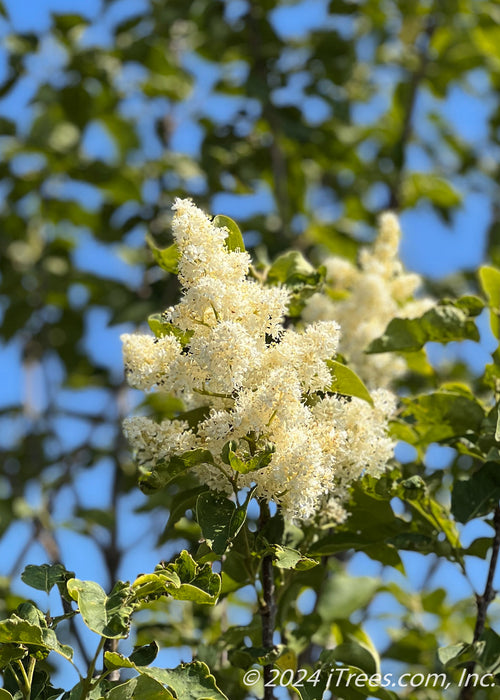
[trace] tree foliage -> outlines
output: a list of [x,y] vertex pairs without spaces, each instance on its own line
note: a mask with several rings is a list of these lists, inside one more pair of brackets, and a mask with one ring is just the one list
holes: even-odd
[[[16,369],[0,407],[0,535],[17,546],[0,578],[0,665],[5,671],[0,698],[194,698],[244,698],[243,670],[262,667],[317,672],[318,683],[295,688],[302,699],[321,697],[332,662],[373,674],[384,668],[447,673],[455,685],[463,669],[497,674],[500,646],[495,628],[494,573],[499,544],[499,351],[476,373],[456,359],[437,369],[426,358],[427,343],[478,342],[488,313],[494,338],[499,339],[500,242],[497,166],[492,156],[499,143],[497,4],[452,0],[420,4],[403,0],[318,3],[319,21],[306,23],[307,8],[278,2],[155,1],[125,8],[116,0],[106,0],[98,14],[53,12],[48,29],[19,30],[7,4],[0,4],[6,59],[0,87],[2,128],[0,274],[1,339],[6,359]],[[194,196],[229,232],[228,245],[253,250],[255,277],[290,287],[289,324],[298,324],[312,294],[329,288],[323,258],[332,254],[353,261],[382,210],[432,215],[453,228],[462,203],[477,192],[487,199],[491,212],[486,244],[488,261],[479,271],[427,285],[436,303],[415,318],[395,318],[367,351],[404,359],[410,371],[397,379],[402,408],[391,425],[392,436],[413,449],[411,461],[395,462],[381,478],[365,477],[353,486],[347,508],[351,515],[342,525],[291,524],[277,512],[262,519],[254,499],[242,506],[207,489],[188,470],[200,455],[184,455],[166,470],[139,476],[145,496],[138,496],[136,470],[120,429],[130,398],[123,381],[117,341],[118,332],[147,322],[155,336],[176,333],[160,314],[177,299],[177,256],[170,237],[169,208],[175,196]],[[333,392],[371,401],[366,385],[341,358],[331,362]],[[455,106],[461,102],[474,105],[488,98],[482,139],[469,137]],[[277,639],[262,641],[265,574],[275,583]],[[84,560],[76,573],[71,549],[80,541],[102,561],[101,582],[87,581]],[[182,408],[170,397],[152,394],[141,398],[143,411],[158,419],[175,417]],[[51,652],[81,669],[73,690],[57,688]],[[146,532],[158,565],[150,574],[130,570],[130,557],[141,550]],[[193,656],[173,669],[154,665],[158,644],[163,649],[191,648]],[[371,624],[381,630],[377,604],[394,618],[384,644],[375,644],[367,634]],[[395,697],[390,689],[345,687],[341,697]],[[466,581],[472,570],[479,587],[458,598],[449,588],[450,577]],[[496,688],[454,688],[456,697],[496,698]],[[260,467],[240,460],[228,446],[227,463],[238,472]],[[444,690],[409,688],[408,698],[440,698]],[[432,469],[432,453],[446,447],[447,464]],[[115,647],[128,634],[137,648]],[[414,585],[414,566],[422,567],[421,586]],[[128,520],[143,528],[137,541]],[[356,575],[362,566],[381,577]],[[202,414],[184,416],[195,425]],[[101,485],[90,493],[88,478]]]

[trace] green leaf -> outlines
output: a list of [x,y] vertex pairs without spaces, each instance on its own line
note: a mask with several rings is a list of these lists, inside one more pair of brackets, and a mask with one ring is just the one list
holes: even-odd
[[320,656],[320,662],[334,666],[340,661],[344,665],[354,666],[361,669],[370,676],[379,672],[379,666],[378,661],[366,647],[354,641],[347,641],[338,645],[333,650],[324,650]]
[[429,199],[432,203],[441,208],[450,208],[458,206],[462,200],[461,195],[445,180],[433,174],[413,172],[405,178],[402,188],[404,204],[404,208],[412,208],[422,199]]
[[28,653],[26,648],[24,648],[15,644],[2,643],[0,647],[0,669],[8,665],[12,661],[22,659]]
[[492,331],[496,338],[500,338],[500,270],[490,266],[484,266],[479,269],[479,277],[482,289],[488,300],[490,307],[490,322]]
[[100,115],[99,120],[100,121],[115,143],[122,156],[126,157],[127,153],[139,145],[137,134],[133,124],[115,113]]
[[500,668],[500,636],[493,630],[488,628],[482,634],[479,640],[473,644],[461,643],[452,646],[442,647],[438,649],[438,657],[445,668],[454,668],[462,666],[472,661],[478,662],[486,673],[497,673]]
[[106,651],[104,654],[104,658],[105,666],[108,670],[113,670],[123,668],[127,668],[132,669],[136,667],[134,661],[117,652]]
[[78,26],[87,24],[88,20],[80,15],[75,13],[61,13],[57,12],[52,15],[54,23],[57,28],[60,32],[64,34],[68,34],[71,30]]
[[417,438],[417,444],[425,445],[434,442],[438,442],[469,435],[479,434],[484,416],[484,410],[481,405],[469,391],[464,391],[462,387],[455,386],[429,394],[422,394],[413,399],[404,399],[403,401],[406,406],[403,412],[403,416],[410,417],[414,422],[412,426]]
[[465,295],[457,299],[453,300],[446,299],[442,301],[443,304],[451,304],[465,311],[469,316],[474,317],[479,315],[483,310],[485,306],[483,299],[474,295]]
[[170,563],[165,566],[159,564],[155,569],[155,573],[160,574],[165,571],[170,575],[175,574],[180,582],[178,587],[173,586],[168,590],[168,594],[174,598],[180,600],[189,600],[198,604],[207,604],[212,605],[216,603],[221,590],[221,580],[220,576],[212,571],[209,563],[199,566],[187,551],[183,550],[173,563]]
[[168,521],[163,536],[162,534],[161,542],[165,536],[166,537],[168,531],[185,513],[189,509],[195,509],[196,503],[199,495],[209,489],[205,486],[198,486],[191,489],[178,491],[180,492],[174,496],[170,503],[169,509],[170,509]]
[[410,505],[429,525],[439,533],[443,532],[456,557],[461,546],[458,532],[454,523],[450,517],[450,512],[441,504],[430,496],[425,483],[420,476],[417,475],[401,482],[398,486],[397,490],[394,494]]
[[[31,688],[31,697],[35,700],[55,700],[60,697],[63,692],[63,688],[55,688],[50,681],[49,674],[39,666],[35,668]],[[89,694],[89,700],[91,700],[91,696]]]
[[147,233],[146,238],[147,244],[152,252],[154,259],[160,268],[172,274],[178,274],[178,264],[180,256],[178,246],[175,244],[163,249],[157,247],[152,237]]
[[376,579],[368,577],[358,577],[354,578],[342,572],[338,572],[335,576],[327,580],[318,603],[318,612],[326,622],[332,622],[336,620],[348,619],[352,613],[368,604],[379,587],[379,583]]
[[224,215],[216,215],[213,220],[213,224],[218,228],[226,228],[228,232],[228,235],[225,241],[226,247],[231,251],[238,251],[245,252],[245,247],[242,234],[236,222],[229,217]]
[[352,369],[334,360],[327,360],[326,364],[329,368],[331,372],[333,381],[329,389],[329,391],[348,396],[356,397],[364,400],[373,406],[373,401],[368,390],[362,381]]
[[224,462],[237,472],[244,474],[259,470],[268,466],[272,459],[275,449],[275,445],[271,443],[267,443],[252,456],[248,454],[241,457],[237,454],[238,444],[235,440],[226,442],[222,449],[221,457]]
[[[110,688],[110,683],[106,679],[99,681],[95,684],[85,697],[88,700],[103,700],[103,697],[108,698],[107,692]],[[61,700],[81,700],[85,687],[85,681],[83,680],[78,683],[68,692],[64,693]]]
[[243,646],[235,648],[229,651],[228,657],[230,664],[245,670],[256,664],[263,666],[274,663],[283,651],[282,645],[277,645],[271,649],[260,647],[249,647]]
[[13,696],[6,690],[2,688],[0,688],[0,700],[13,700]]
[[480,26],[479,24],[473,28],[471,35],[474,43],[484,55],[485,59],[500,59],[500,29],[496,23],[489,23],[485,26]]
[[[393,497],[393,483],[389,483],[388,488],[384,484],[384,480],[365,477],[352,486],[350,502],[346,506],[350,515],[346,522],[333,528],[331,532],[312,545],[307,554],[314,556],[329,556],[351,548],[364,552],[373,559],[402,569],[402,564],[394,541],[396,537],[406,536],[409,530],[409,524],[395,514],[390,503]],[[415,549],[412,542],[405,539],[400,548]],[[429,542],[428,535],[425,542]]]
[[179,588],[181,584],[180,580],[177,574],[167,569],[139,575],[132,584],[132,591],[136,600],[156,598],[170,593],[173,588]]
[[194,661],[194,662],[182,664],[176,668],[171,670],[158,669],[154,668],[148,669],[141,668],[141,672],[168,686],[175,694],[177,700],[228,700],[224,694],[217,686],[214,676],[210,674],[208,666],[202,662]]
[[77,579],[71,579],[68,583],[68,592],[77,603],[83,619],[87,627],[101,636],[108,638],[123,638],[128,636],[130,623],[130,617],[134,608],[130,605],[131,591],[129,584],[117,582],[108,596],[98,583],[91,581],[84,581]]
[[148,317],[148,324],[151,330],[155,335],[157,337],[164,337],[170,335],[175,336],[182,346],[186,346],[188,344],[194,333],[193,331],[182,331],[181,329],[170,323],[163,321],[161,314],[153,314]]
[[438,656],[439,660],[446,669],[453,668],[469,662],[470,661],[477,661],[479,654],[477,645],[464,643],[459,643],[459,644],[438,648]]
[[482,266],[479,270],[479,277],[482,289],[486,296],[491,306],[495,309],[500,309],[500,270],[491,266]]
[[207,491],[199,495],[196,507],[196,517],[202,531],[203,536],[213,551],[220,556],[224,553],[232,540],[237,534],[245,522],[246,516],[246,508],[238,507],[231,501],[224,496],[212,491]]
[[73,650],[69,646],[60,644],[54,630],[40,626],[13,614],[10,618],[0,621],[0,644],[23,644],[38,647],[48,652],[53,651],[67,659],[71,659],[73,655]]
[[468,479],[456,481],[453,487],[451,506],[452,513],[459,522],[465,523],[474,518],[483,516],[491,512],[496,506],[500,498],[500,465],[496,462],[487,462]]
[[144,675],[131,679],[110,689],[105,696],[107,700],[176,700],[176,698],[160,683]]
[[470,544],[468,548],[464,550],[464,554],[470,556],[475,556],[479,558],[485,559],[487,555],[489,550],[492,546],[493,542],[491,537],[482,537],[476,539]]
[[42,565],[27,565],[21,575],[22,581],[33,588],[49,593],[55,584],[63,584],[69,579],[74,577],[74,572],[68,572],[62,564],[44,564]]
[[394,318],[390,322],[382,336],[372,341],[366,350],[367,354],[395,351],[403,351],[407,352],[420,350],[428,342],[436,342],[445,343],[467,339],[479,341],[479,332],[474,322],[469,317],[466,310],[450,305],[439,305],[424,313],[420,318],[412,319]]
[[269,269],[267,275],[267,281],[273,284],[279,283],[293,287],[299,285],[316,285],[321,279],[321,274],[315,270],[313,266],[308,262],[300,252],[292,250],[280,255],[273,263]]
[[178,418],[180,420],[186,421],[190,428],[195,429],[199,423],[206,419],[210,413],[210,406],[201,406],[194,409],[187,411],[183,411],[179,413]]
[[317,669],[298,685],[291,685],[301,700],[318,700],[318,698],[323,698],[330,685],[329,681],[331,669]]
[[189,582],[195,577],[198,570],[198,564],[186,550],[183,550],[173,563],[167,564],[164,568],[162,565],[158,565],[155,569],[155,571],[164,569],[165,568],[169,571],[174,571],[182,582]]
[[174,455],[167,461],[157,462],[152,470],[148,470],[140,467],[139,486],[144,493],[149,494],[153,493],[164,487],[180,475],[192,467],[204,463],[213,463],[213,456],[208,450],[200,449],[189,450],[181,455]]
[[315,221],[309,220],[307,228],[305,232],[307,239],[315,242],[328,250],[334,255],[344,258],[356,264],[359,250],[359,242],[347,234],[334,229],[332,224],[323,225]]
[[481,635],[478,643],[477,641],[478,657],[478,661],[486,673],[497,674],[500,669],[500,637],[492,628],[486,628]]
[[129,658],[135,664],[141,666],[146,666],[151,664],[155,659],[159,651],[159,645],[154,641],[149,644],[139,647],[135,648]]
[[301,571],[310,569],[318,565],[318,561],[303,555],[298,551],[289,547],[283,547],[279,545],[274,545],[270,548],[273,552],[273,563],[276,567],[284,569],[293,569]]
[[119,668],[135,669],[141,676],[145,676],[168,688],[173,693],[176,700],[228,700],[217,686],[215,680],[206,664],[198,661],[183,664],[173,669],[162,669],[154,667],[147,667],[136,665],[129,659],[116,652],[105,652],[105,666],[110,669]]

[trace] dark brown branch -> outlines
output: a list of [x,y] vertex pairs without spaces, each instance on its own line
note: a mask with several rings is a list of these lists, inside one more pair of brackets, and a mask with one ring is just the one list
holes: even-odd
[[[109,542],[103,551],[109,578],[111,585],[114,585],[117,579],[118,570],[121,558],[121,553],[118,541],[118,531],[116,518],[118,511],[121,476],[121,468],[118,456],[114,458],[114,468],[111,501],[111,508],[114,515],[113,522],[110,531],[110,537]],[[118,639],[106,639],[103,649],[103,655],[107,651],[116,652],[118,648]],[[117,669],[111,672],[107,678],[111,681],[120,681],[120,671]]]
[[[52,563],[64,565],[61,559],[61,552],[57,541],[52,532],[43,527],[39,519],[35,517],[34,524],[36,537],[46,552],[49,558]],[[89,667],[91,661],[84,644],[74,618],[70,617],[68,621],[71,634],[74,638],[86,667]],[[73,609],[70,602],[61,595],[61,601],[64,614],[72,613]]]
[[389,197],[388,208],[398,210],[401,205],[401,201],[403,178],[406,165],[406,156],[407,146],[412,136],[414,115],[419,89],[426,75],[428,64],[430,59],[429,52],[429,45],[437,26],[436,13],[432,12],[428,15],[426,24],[420,38],[422,45],[418,53],[418,65],[409,80],[407,101],[400,136],[396,145],[394,154],[395,174]]
[[[267,555],[262,558],[261,569],[262,597],[259,611],[262,622],[262,641],[263,647],[270,651],[274,646],[274,636],[276,613],[275,590],[273,563],[272,555]],[[273,681],[272,665],[266,665],[263,670],[264,686],[263,700],[275,700],[272,686],[266,687],[266,683]],[[259,527],[261,530],[270,517],[269,504],[263,499],[260,500],[260,512]]]
[[28,538],[13,563],[7,576],[11,580],[21,567],[31,547],[36,540],[37,536],[36,527],[34,527]]
[[291,217],[290,201],[288,189],[288,169],[286,155],[279,142],[282,131],[280,116],[270,97],[270,89],[268,85],[268,78],[269,70],[266,58],[262,50],[261,29],[260,23],[266,20],[258,3],[250,3],[250,10],[248,15],[249,47],[253,60],[252,71],[256,79],[264,88],[263,93],[258,95],[262,108],[262,115],[267,121],[270,128],[272,140],[269,151],[271,171],[273,179],[275,200],[280,220],[280,235],[283,241],[289,240],[290,236],[289,228]]
[[[477,608],[477,614],[473,638],[473,643],[479,641],[485,629],[488,607],[495,597],[497,592],[493,589],[494,578],[498,561],[500,546],[500,507],[496,507],[493,521],[495,532],[492,548],[492,553],[484,593],[476,596]],[[473,660],[465,667],[467,672],[465,676],[468,680],[461,690],[460,696],[460,700],[471,700],[474,696],[474,686],[470,678],[474,671],[475,663]]]
[[[118,570],[121,562],[122,552],[119,546],[119,538],[117,517],[121,492],[122,472],[120,460],[121,451],[124,446],[124,438],[123,433],[119,431],[115,443],[113,473],[113,478],[110,507],[114,516],[110,530],[110,537],[107,546],[103,548],[103,553],[110,582],[113,586],[118,576]],[[126,391],[124,385],[117,392],[116,399],[120,416],[127,414],[125,402]],[[107,651],[115,652],[118,648],[118,640],[112,639],[107,639],[104,644],[103,655]],[[120,671],[117,669],[111,672],[107,678],[111,681],[120,681]]]

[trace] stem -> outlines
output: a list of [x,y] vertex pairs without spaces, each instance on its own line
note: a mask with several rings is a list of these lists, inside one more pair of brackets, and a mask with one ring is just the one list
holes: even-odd
[[23,695],[24,700],[31,700],[31,686],[34,668],[36,661],[33,657],[29,657],[29,661],[28,674],[21,659],[17,662],[21,671],[22,676],[24,682],[20,684],[20,688]]
[[31,696],[31,689],[36,662],[36,660],[34,657],[30,657],[29,661],[28,670],[29,691],[29,695],[28,700]]
[[22,684],[19,678],[19,677],[15,671],[13,664],[12,665],[12,662],[7,665],[8,670],[9,669],[13,676],[20,690],[22,691]]
[[253,565],[252,555],[249,544],[248,537],[247,524],[245,524],[243,528],[245,549],[246,555],[243,562],[244,567],[248,575],[251,582],[255,582],[255,568]]
[[[500,546],[500,508],[498,505],[495,510],[493,522],[495,531],[493,540],[492,553],[484,593],[481,595],[476,595],[477,609],[477,615],[474,632],[473,643],[478,642],[485,628],[488,607],[495,597],[496,592],[493,588],[493,583],[497,565]],[[474,696],[474,686],[470,677],[474,670],[476,662],[472,661],[466,666],[467,676],[467,682],[463,687],[459,697],[462,700],[471,700]]]
[[[274,646],[274,633],[276,613],[275,590],[273,564],[273,559],[272,555],[267,555],[262,558],[261,569],[262,597],[259,611],[262,621],[262,642],[264,648],[271,650]],[[274,700],[273,688],[270,686],[266,687],[266,683],[272,682],[273,678],[272,671],[274,665],[270,664],[265,666],[263,670],[264,686],[264,693],[263,700]],[[261,530],[270,517],[269,505],[264,499],[260,499],[260,513],[259,526]]]
[[[116,652],[118,649],[118,639],[106,639],[103,649],[104,654],[106,651],[112,652]],[[120,681],[120,669],[113,669],[108,676],[110,681]]]
[[90,690],[96,664],[100,654],[104,646],[106,640],[103,636],[101,638],[93,658],[89,666],[87,674],[83,682],[82,691],[80,698],[80,700],[86,700],[88,694]]

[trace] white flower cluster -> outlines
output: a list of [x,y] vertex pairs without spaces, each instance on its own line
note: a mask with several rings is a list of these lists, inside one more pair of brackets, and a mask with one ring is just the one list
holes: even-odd
[[359,267],[340,257],[329,257],[324,262],[327,272],[328,293],[324,294],[318,293],[311,297],[303,313],[303,319],[306,323],[335,319],[342,327],[342,337],[339,348],[351,368],[363,379],[370,389],[377,387],[386,387],[406,371],[406,363],[404,359],[391,353],[368,355],[363,352],[372,340],[381,336],[389,323],[394,317],[407,318],[416,318],[433,306],[434,302],[428,298],[414,299],[414,294],[421,283],[420,275],[406,272],[398,256],[400,229],[397,217],[393,213],[387,212],[381,215],[379,233],[372,248],[363,248],[360,253]]
[[[229,231],[215,226],[190,200],[176,200],[173,233],[179,252],[179,277],[184,290],[180,302],[163,313],[164,322],[179,328],[188,339],[184,346],[174,334],[157,339],[143,335],[122,335],[126,374],[131,387],[164,391],[182,400],[186,410],[207,407],[207,415],[194,429],[180,419],[158,423],[145,417],[128,418],[123,428],[141,466],[148,469],[186,451],[199,448],[210,451],[214,461],[193,467],[202,482],[228,493],[256,484],[256,495],[277,502],[290,517],[310,518],[326,497],[335,499],[335,518],[340,519],[346,514],[341,506],[348,484],[365,472],[379,473],[392,455],[393,443],[386,435],[387,418],[394,410],[394,396],[385,390],[374,392],[374,408],[360,399],[345,400],[327,392],[333,380],[325,361],[336,355],[341,331],[334,320],[314,322],[301,332],[283,326],[288,300],[286,287],[267,287],[248,277],[250,258],[246,252],[228,250],[225,241]],[[236,469],[227,456],[229,441],[234,458],[244,465],[266,456],[256,470]]]

